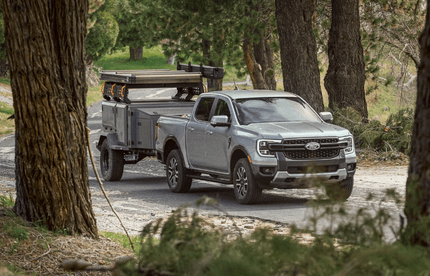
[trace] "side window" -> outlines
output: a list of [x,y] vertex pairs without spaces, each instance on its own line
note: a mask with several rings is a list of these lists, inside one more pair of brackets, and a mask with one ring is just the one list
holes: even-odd
[[225,115],[227,116],[229,121],[231,120],[231,117],[229,108],[227,102],[226,102],[223,100],[219,99],[217,105],[216,109],[215,110],[215,115]]
[[200,100],[198,105],[196,111],[195,115],[198,120],[205,121],[209,121],[209,117],[213,102],[214,102],[214,98],[210,98],[206,97]]

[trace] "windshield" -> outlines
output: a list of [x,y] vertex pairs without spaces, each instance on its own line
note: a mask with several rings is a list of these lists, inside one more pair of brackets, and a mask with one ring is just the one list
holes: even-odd
[[320,118],[315,113],[304,101],[299,98],[277,97],[263,97],[259,98],[236,99],[234,103],[236,110],[238,119],[240,124],[245,125],[253,123],[274,122],[287,122],[300,121],[321,122]]

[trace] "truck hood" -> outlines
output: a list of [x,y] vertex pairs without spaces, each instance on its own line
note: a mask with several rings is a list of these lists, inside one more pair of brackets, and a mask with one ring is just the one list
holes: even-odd
[[249,131],[254,132],[259,134],[262,138],[275,139],[293,138],[320,137],[340,137],[344,136],[351,135],[347,129],[334,125],[326,123],[318,122],[276,122],[272,123],[257,123],[245,125],[240,126]]

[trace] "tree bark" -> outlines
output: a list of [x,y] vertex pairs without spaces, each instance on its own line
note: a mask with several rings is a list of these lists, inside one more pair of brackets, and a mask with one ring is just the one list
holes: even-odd
[[277,90],[277,85],[275,72],[275,68],[274,55],[272,49],[270,45],[270,39],[268,38],[269,39],[265,39],[266,59],[267,57],[269,71],[267,71],[265,75],[267,86],[268,84],[269,89],[273,90]]
[[263,69],[261,65],[257,63],[254,53],[253,45],[251,44],[250,39],[244,39],[242,47],[244,55],[244,59],[248,69],[248,71],[252,81],[254,90],[255,89],[263,89],[267,91],[268,87],[264,78],[263,73]]
[[320,76],[317,57],[316,46],[316,41],[313,35],[312,26],[312,18],[315,8],[315,0],[276,0],[276,14],[280,43],[281,62],[282,66],[284,89],[286,91],[295,93],[305,99],[317,112],[322,112],[324,108],[320,82]]
[[412,142],[406,192],[405,212],[408,224],[403,236],[404,242],[424,246],[428,248],[430,245],[430,151],[430,12],[430,1],[427,1],[427,11],[425,27],[420,38],[421,54],[421,63],[418,67],[418,71],[417,86],[418,90],[412,137]]
[[131,59],[141,59],[143,54],[143,47],[141,46],[137,47],[134,47],[136,48],[130,47],[129,46],[130,58]]
[[329,33],[328,49],[329,67],[324,80],[324,84],[329,96],[329,107],[333,110],[336,104],[339,108],[351,107],[360,112],[362,117],[367,118],[368,114],[364,88],[365,80],[365,69],[363,51],[361,40],[359,10],[359,0],[332,0],[332,21]]
[[259,42],[260,43],[254,44],[254,52],[255,62],[261,66],[261,73],[264,79],[266,85],[268,89],[272,90],[276,90],[276,81],[274,72],[274,68],[273,53],[270,46],[270,41],[261,35]]
[[16,135],[15,156],[17,197],[14,208],[16,214],[31,222],[43,221],[50,230],[60,229],[67,230],[70,234],[81,233],[96,238],[98,234],[95,217],[92,209],[88,178],[87,155],[87,122],[84,42],[85,42],[88,0],[60,0],[56,1],[34,0],[1,0],[5,22],[12,91],[14,100]]

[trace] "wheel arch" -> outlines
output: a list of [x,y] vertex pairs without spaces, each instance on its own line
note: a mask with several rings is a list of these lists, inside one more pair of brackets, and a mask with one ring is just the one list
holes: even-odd
[[236,147],[232,152],[230,160],[230,169],[231,175],[233,175],[234,169],[236,164],[239,160],[243,158],[247,158],[248,155],[246,151],[243,147]]
[[97,143],[96,148],[100,151],[103,143],[106,139],[108,142],[109,147],[111,147],[113,145],[117,145],[118,143],[118,138],[116,133],[109,133],[105,135],[104,134],[100,135],[99,139]]
[[163,164],[165,164],[168,156],[171,151],[175,149],[180,149],[179,144],[175,137],[168,137],[170,138],[166,139],[163,149]]

